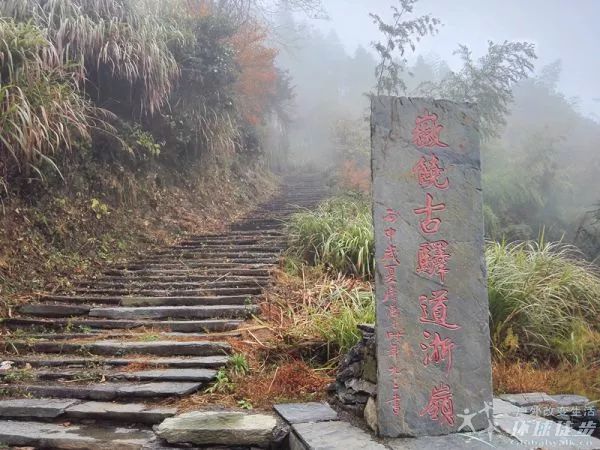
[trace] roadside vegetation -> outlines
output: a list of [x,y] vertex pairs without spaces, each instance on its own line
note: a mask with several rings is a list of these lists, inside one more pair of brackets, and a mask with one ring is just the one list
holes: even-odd
[[[595,382],[589,383],[575,382],[571,388],[550,374],[553,369],[563,374],[571,370],[582,374],[582,379],[592,380],[600,353],[600,274],[598,267],[586,261],[574,247],[558,243],[547,243],[542,240],[508,244],[489,241],[486,247],[490,308],[490,326],[497,387],[503,390],[514,388],[526,390],[541,379],[548,381],[544,390],[583,391],[596,398],[600,396],[600,386]],[[356,303],[338,302],[333,315],[315,315],[313,321],[317,328],[306,327],[302,318],[314,316],[313,304],[296,304],[295,319],[286,324],[286,336],[304,335],[340,349],[346,349],[350,343],[358,341],[359,336],[347,326],[347,318],[353,318],[354,323],[367,322],[364,312],[373,310],[372,272],[358,268],[374,268],[374,251],[372,239],[372,223],[369,204],[365,196],[343,195],[326,201],[314,212],[306,211],[294,215],[288,224],[289,242],[287,269],[293,274],[319,271],[337,285],[333,292],[347,291],[341,297],[353,296],[370,300],[362,303],[363,309],[354,308]],[[518,371],[536,374],[532,376],[513,376]],[[317,330],[336,330],[328,335]],[[308,270],[302,263],[313,266]]]
[[[9,314],[11,306],[35,290],[63,288],[68,276],[90,274],[101,264],[135,253],[137,249],[169,240],[184,232],[200,232],[218,228],[273,192],[273,178],[265,169],[272,152],[266,152],[266,142],[277,142],[288,121],[285,114],[293,95],[289,77],[274,65],[277,52],[268,42],[268,32],[259,10],[242,2],[226,6],[210,0],[7,0],[0,3],[0,243],[0,300],[3,314]],[[274,132],[273,121],[280,125]]]

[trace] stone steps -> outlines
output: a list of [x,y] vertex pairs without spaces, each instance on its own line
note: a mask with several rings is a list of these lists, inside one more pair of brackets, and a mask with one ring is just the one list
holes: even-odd
[[[124,320],[153,319],[165,319],[182,318],[186,319],[237,318],[245,318],[258,312],[257,307],[252,305],[240,305],[176,306],[130,307],[95,307],[91,305],[43,304],[32,304],[23,306],[19,311],[20,313],[29,316],[60,318],[69,318],[85,316],[96,318]],[[182,302],[190,301],[186,297]]]
[[168,356],[206,356],[225,355],[229,353],[231,349],[230,345],[224,342],[206,341],[187,341],[183,342],[173,341],[164,341],[144,342],[109,340],[83,342],[81,343],[45,341],[16,341],[4,342],[5,353],[14,353],[21,354],[26,351],[38,353],[69,354],[75,353],[82,354],[110,356],[118,356],[130,354],[141,355]]
[[181,274],[175,274],[149,275],[132,272],[114,275],[106,275],[102,278],[107,282],[113,281],[118,282],[163,282],[209,282],[236,279],[265,281],[271,278],[268,276],[254,276],[233,277],[226,274],[225,276],[217,274],[208,275],[191,273]]
[[83,400],[112,401],[119,399],[124,399],[128,400],[139,399],[143,400],[185,396],[194,393],[203,387],[202,383],[192,382],[151,382],[141,383],[114,382],[83,384],[76,385],[72,383],[54,382],[50,384],[0,384],[0,389],[15,395],[24,395],[34,398],[73,398]]
[[210,268],[202,270],[182,267],[178,269],[156,269],[148,268],[134,271],[122,270],[108,270],[103,274],[108,275],[124,276],[131,275],[145,275],[158,276],[162,277],[172,275],[177,276],[196,275],[203,275],[207,276],[212,275],[220,275],[224,276],[231,275],[236,275],[265,277],[270,275],[270,269],[230,269],[226,268],[222,269],[216,268]]
[[10,357],[17,367],[23,367],[28,364],[33,367],[43,368],[52,367],[64,368],[85,367],[116,367],[129,366],[155,368],[159,367],[176,368],[217,369],[227,364],[229,360],[229,356],[206,356],[202,357],[158,358],[141,357],[133,358],[85,358],[68,355],[48,355],[44,358],[38,357]]
[[284,183],[287,191],[263,204],[224,232],[198,236],[188,236],[173,245],[153,251],[136,259],[104,267],[103,273],[93,278],[73,281],[69,291],[41,293],[2,322],[5,331],[0,347],[0,361],[11,361],[13,368],[0,375],[0,444],[46,448],[93,449],[168,448],[149,428],[174,415],[176,409],[155,405],[204,390],[229,361],[232,348],[225,340],[241,336],[243,320],[260,313],[259,301],[264,288],[272,283],[271,273],[277,265],[287,240],[282,221],[301,207],[312,207],[323,197],[323,191],[309,184],[318,178],[294,177]]
[[[203,296],[191,295],[149,296],[111,296],[89,295],[57,296],[46,296],[46,300],[71,304],[82,304],[80,311],[74,310],[74,315],[80,315],[87,314],[93,307],[93,305],[106,304],[121,306],[147,306],[151,305],[164,306],[186,306],[201,305],[206,306],[229,305],[242,305],[250,303],[251,296],[258,294],[244,292],[244,295],[225,295],[219,296],[209,295]],[[73,305],[62,305],[59,303],[36,303],[38,304],[26,305],[20,309],[20,313],[32,315],[39,315],[39,308],[58,306],[65,307],[66,312]]]
[[137,330],[137,332],[130,332],[124,336],[123,333],[112,330],[87,330],[86,328],[85,332],[75,333],[60,332],[54,331],[55,332],[44,331],[37,334],[33,333],[27,334],[27,339],[32,340],[81,340],[79,341],[94,339],[120,339],[141,340],[148,339],[148,335],[152,338],[158,335],[163,337],[176,339],[185,338],[185,340],[196,339],[207,339],[231,337],[239,337],[243,334],[237,330],[216,333],[174,332],[166,332],[160,329],[156,330]]
[[268,242],[284,243],[287,237],[281,236],[264,235],[260,233],[256,233],[254,236],[250,235],[242,237],[238,237],[232,238],[231,236],[222,234],[217,235],[192,236],[181,240],[172,246],[174,248],[190,245],[200,245],[205,243],[210,244],[212,243],[234,245],[255,245]]
[[204,245],[194,246],[186,246],[182,248],[174,247],[167,249],[154,252],[153,255],[176,255],[180,256],[185,255],[207,254],[224,255],[230,254],[237,255],[256,254],[254,255],[271,254],[278,255],[284,248],[282,244],[277,245],[273,244],[267,246],[265,245],[233,245],[223,244],[208,246]]
[[166,288],[187,290],[200,289],[237,288],[261,288],[270,284],[269,278],[255,279],[250,278],[243,280],[194,282],[162,282],[158,281],[152,282],[137,282],[133,280],[123,279],[123,281],[103,281],[99,280],[85,281],[81,281],[72,283],[79,289],[92,286],[98,289],[128,289],[132,290],[155,289],[157,290]]
[[155,440],[154,433],[148,430],[115,426],[75,425],[67,427],[57,424],[29,421],[10,421],[0,421],[0,442],[11,447],[22,447],[88,450],[105,450],[109,448],[123,450],[139,450],[150,447]]
[[135,295],[149,297],[171,297],[178,296],[182,297],[223,296],[234,296],[238,295],[255,296],[262,294],[263,288],[258,287],[243,287],[239,288],[235,287],[230,288],[226,287],[220,288],[196,289],[171,289],[173,290],[143,289],[137,288],[127,289],[111,287],[99,288],[76,288],[73,296],[127,297],[131,297]]
[[152,425],[157,424],[169,417],[174,416],[177,412],[176,408],[149,406],[142,403],[115,403],[95,401],[84,401],[77,399],[62,399],[44,398],[38,399],[30,398],[28,399],[18,399],[0,400],[0,420],[15,419],[45,420],[54,419],[82,421],[87,420],[112,421],[116,419],[119,423]]
[[105,330],[109,330],[113,329],[118,330],[142,328],[152,329],[157,328],[173,332],[191,333],[194,332],[221,332],[234,330],[239,327],[242,321],[233,319],[191,320],[174,321],[170,320],[157,321],[149,320],[121,320],[99,319],[53,319],[55,320],[28,318],[11,318],[5,320],[2,324],[11,328],[38,327],[45,329],[56,329],[75,328]]
[[89,317],[106,319],[127,320],[152,319],[198,319],[221,318],[246,318],[258,313],[258,307],[251,305],[246,306],[166,306],[144,307],[120,307],[94,308],[89,311]]
[[183,260],[179,260],[175,257],[168,256],[154,257],[140,260],[130,264],[113,266],[112,269],[117,270],[133,271],[142,270],[149,268],[158,269],[167,269],[179,267],[192,268],[198,269],[205,268],[264,268],[268,269],[278,262],[279,255],[251,259],[241,258],[229,259],[225,261],[221,258],[216,256],[211,258],[204,255],[202,259],[196,258],[190,258]]
[[[179,381],[200,382],[204,383],[212,381],[216,377],[217,371],[212,369],[180,368],[170,368],[166,369],[160,368],[129,371],[116,371],[109,369],[98,369],[94,370],[94,376],[98,375],[109,381],[141,381],[145,382],[152,381]],[[65,369],[61,370],[42,370],[36,371],[34,375],[37,380],[80,380],[85,379],[86,374],[86,370],[78,369]]]

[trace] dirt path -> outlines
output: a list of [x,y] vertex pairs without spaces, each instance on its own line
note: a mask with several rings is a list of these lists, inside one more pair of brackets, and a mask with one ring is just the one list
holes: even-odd
[[11,330],[10,338],[5,338],[1,347],[0,362],[4,361],[4,369],[0,368],[0,442],[10,445],[62,448],[98,448],[109,443],[135,447],[154,442],[151,426],[176,413],[175,409],[156,406],[157,402],[170,398],[185,396],[202,389],[215,378],[219,368],[227,364],[231,349],[226,339],[237,335],[236,331],[247,317],[258,312],[256,304],[264,287],[270,283],[270,271],[277,263],[284,245],[281,220],[300,207],[312,207],[324,196],[324,189],[315,176],[291,176],[283,180],[281,193],[232,226],[227,233],[192,237],[125,265],[108,267],[101,277],[78,283],[73,292],[43,295],[21,308],[17,316],[4,321],[3,325]]

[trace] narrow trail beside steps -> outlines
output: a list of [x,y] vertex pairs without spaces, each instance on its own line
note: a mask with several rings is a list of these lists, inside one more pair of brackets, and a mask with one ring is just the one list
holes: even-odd
[[313,175],[294,175],[283,179],[280,193],[220,234],[193,236],[127,264],[111,266],[98,278],[76,283],[73,292],[42,295],[20,308],[16,316],[2,322],[13,333],[0,344],[0,362],[5,362],[0,371],[0,444],[50,448],[161,448],[150,427],[175,414],[176,409],[156,406],[160,400],[188,395],[202,389],[215,378],[218,369],[226,364],[232,349],[223,339],[234,335],[247,316],[258,313],[257,300],[270,281],[270,271],[278,262],[285,243],[281,221],[300,208],[313,208],[326,193],[320,177]]

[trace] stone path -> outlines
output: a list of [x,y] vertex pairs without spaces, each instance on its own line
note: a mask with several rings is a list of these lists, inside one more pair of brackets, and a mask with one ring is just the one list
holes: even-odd
[[191,237],[125,265],[113,265],[98,278],[76,283],[73,292],[45,294],[19,309],[18,314],[2,323],[14,332],[0,344],[0,362],[12,361],[12,370],[0,371],[0,443],[11,445],[62,448],[123,448],[160,447],[149,427],[177,413],[174,409],[155,406],[159,400],[188,395],[204,388],[227,362],[232,350],[226,339],[234,337],[245,319],[258,312],[257,300],[270,281],[270,271],[277,264],[284,245],[281,220],[301,207],[314,207],[326,192],[319,179],[314,176],[291,176],[283,181],[281,194],[256,209],[224,233]]
[[[492,448],[506,450],[510,449],[521,450],[537,449],[558,450],[600,450],[600,441],[589,434],[574,430],[562,422],[549,420],[545,418],[522,412],[520,397],[516,404],[499,399],[493,401],[493,419],[494,425],[487,430],[479,432],[465,432],[442,436],[433,436],[413,438],[377,439],[370,432],[344,421],[326,404],[314,403],[278,405],[274,408],[282,420],[290,426],[289,443],[289,450],[361,450],[365,449],[380,450],[483,450]],[[542,398],[538,393],[530,397],[536,401]]]

